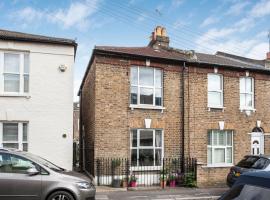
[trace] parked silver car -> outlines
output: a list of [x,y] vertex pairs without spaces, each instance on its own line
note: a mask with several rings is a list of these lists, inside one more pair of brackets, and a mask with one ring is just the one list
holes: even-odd
[[65,170],[42,158],[27,152],[3,149],[0,149],[0,199],[3,200],[95,200],[95,188],[91,180],[82,174]]

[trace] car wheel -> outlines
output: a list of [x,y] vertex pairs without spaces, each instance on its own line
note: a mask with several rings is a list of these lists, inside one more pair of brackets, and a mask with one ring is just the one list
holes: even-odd
[[52,193],[48,198],[47,200],[75,200],[73,196],[69,193],[64,191],[59,191]]

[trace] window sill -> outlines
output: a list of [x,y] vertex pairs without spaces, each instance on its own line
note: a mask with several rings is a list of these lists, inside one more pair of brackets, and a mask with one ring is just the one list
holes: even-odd
[[131,167],[131,171],[158,171],[162,169],[162,166],[141,166],[137,167]]
[[228,168],[234,166],[233,164],[212,164],[208,165],[202,166],[202,168]]
[[28,99],[32,97],[28,94],[0,94],[0,97],[20,97],[27,98]]
[[220,106],[208,106],[208,111],[211,111],[211,109],[218,109],[223,111],[223,113],[226,107]]
[[246,111],[250,111],[255,112],[257,110],[253,108],[239,108],[240,112]]
[[162,106],[156,106],[148,105],[150,106],[146,105],[130,105],[129,108],[130,106],[131,110],[138,109],[146,109],[157,110],[161,110],[163,113],[164,108],[165,110],[166,108]]

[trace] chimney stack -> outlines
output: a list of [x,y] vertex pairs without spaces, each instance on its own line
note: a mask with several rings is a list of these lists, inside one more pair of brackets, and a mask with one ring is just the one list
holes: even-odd
[[167,37],[167,35],[166,28],[159,26],[157,26],[154,31],[155,32],[152,32],[151,40],[148,46],[149,46],[155,49],[166,48],[170,47],[169,46],[169,37]]
[[266,55],[265,63],[265,67],[269,69],[270,69],[270,53],[269,51]]

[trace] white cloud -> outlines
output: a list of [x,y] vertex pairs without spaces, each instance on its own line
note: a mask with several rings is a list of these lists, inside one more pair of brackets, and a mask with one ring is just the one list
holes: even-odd
[[268,52],[269,44],[266,42],[260,42],[262,43],[258,43],[251,48],[247,53],[246,57],[249,57],[257,59],[265,59],[266,57],[266,52]]
[[172,0],[172,6],[174,7],[178,7],[183,4],[185,0]]
[[[26,23],[30,23],[34,21],[42,19],[45,15],[45,12],[44,11],[35,9],[31,7],[26,7],[18,11],[16,11],[16,17],[20,19],[20,20],[25,22]],[[14,16],[14,14],[11,16],[10,17]]]
[[226,15],[233,15],[237,16],[235,15],[240,15],[244,10],[250,3],[251,2],[245,1],[241,2],[237,2],[237,3],[232,5],[226,13]]
[[256,18],[257,17],[263,17],[270,14],[270,1],[268,0],[261,0],[260,2],[255,5],[252,9],[250,13],[251,16]]
[[207,18],[202,22],[203,23],[199,26],[201,27],[205,27],[208,26],[212,24],[214,24],[218,22],[219,22],[220,19],[216,17],[212,16],[211,16]]

